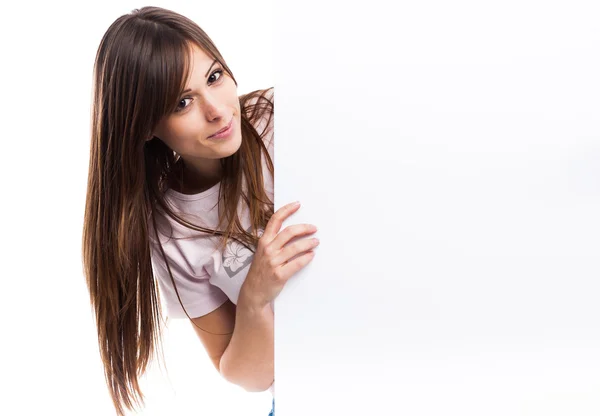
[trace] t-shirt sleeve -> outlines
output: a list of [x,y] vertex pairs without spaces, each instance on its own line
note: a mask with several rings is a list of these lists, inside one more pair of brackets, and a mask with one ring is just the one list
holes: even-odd
[[[168,244],[163,246],[182,304],[190,317],[195,318],[205,315],[213,311],[223,304],[228,298],[220,289],[209,282],[210,276],[203,267],[200,273],[192,271],[183,252]],[[172,318],[187,318],[178,298],[167,268],[160,248],[152,246],[152,268],[159,285],[161,301],[166,308],[167,315]]]

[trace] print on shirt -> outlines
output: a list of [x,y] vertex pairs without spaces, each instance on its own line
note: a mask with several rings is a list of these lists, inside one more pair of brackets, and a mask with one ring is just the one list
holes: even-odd
[[[237,241],[233,240],[229,240],[222,256],[222,264],[228,276],[232,278],[241,270],[251,263],[254,256],[253,252]],[[264,230],[260,229],[258,234],[260,238]],[[246,231],[250,232],[250,227]]]

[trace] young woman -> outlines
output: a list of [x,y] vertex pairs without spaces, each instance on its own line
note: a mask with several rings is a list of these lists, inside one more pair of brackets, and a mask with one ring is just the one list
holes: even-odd
[[118,415],[143,403],[139,380],[161,342],[161,296],[165,299],[168,316],[189,318],[213,364],[225,379],[250,391],[273,390],[273,302],[289,278],[312,260],[318,240],[306,237],[317,231],[311,224],[292,225],[281,230],[282,222],[300,207],[291,203],[273,213],[273,89],[261,90],[237,97],[237,82],[210,38],[192,21],[171,11],[147,6],[117,19],[103,36],[95,60],[90,163],[83,235],[83,257],[84,269],[97,324],[98,338],[108,386]]

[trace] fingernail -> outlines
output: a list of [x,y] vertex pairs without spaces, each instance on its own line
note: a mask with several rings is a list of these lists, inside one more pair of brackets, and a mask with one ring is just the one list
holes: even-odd
[[293,203],[292,202],[292,207],[296,207],[300,205],[300,203],[301,202],[297,201]]

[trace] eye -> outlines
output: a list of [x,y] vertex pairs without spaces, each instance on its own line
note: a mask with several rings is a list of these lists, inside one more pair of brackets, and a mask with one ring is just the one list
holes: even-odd
[[[179,112],[185,109],[188,105],[185,104],[186,100],[192,100],[192,98],[182,98],[179,102],[175,110],[175,112]],[[182,104],[183,102],[183,106]]]
[[[219,70],[216,70],[210,75],[208,79],[209,79],[209,84],[212,84],[221,79],[222,76],[224,71],[221,69],[217,69]],[[215,80],[211,82],[211,78],[217,74],[219,74],[219,77]]]

